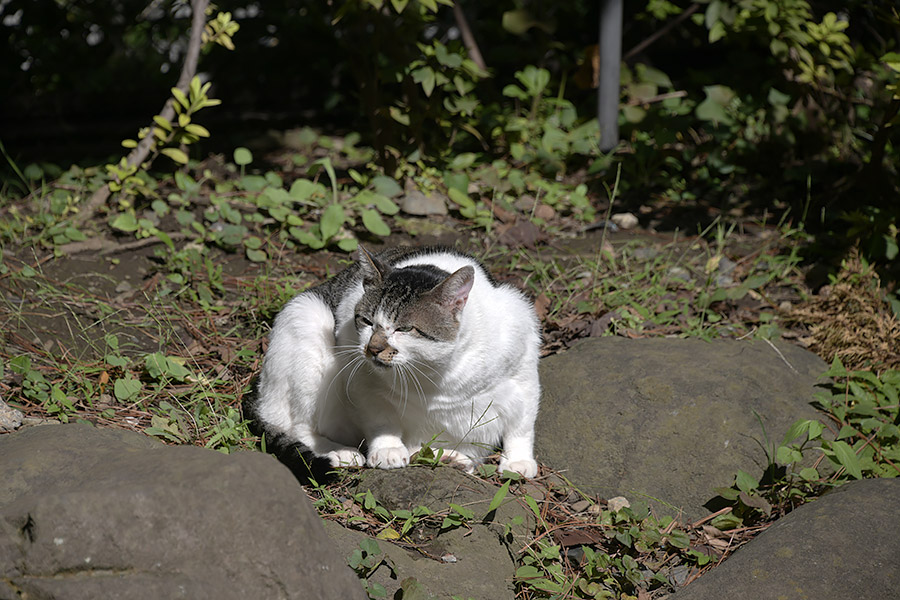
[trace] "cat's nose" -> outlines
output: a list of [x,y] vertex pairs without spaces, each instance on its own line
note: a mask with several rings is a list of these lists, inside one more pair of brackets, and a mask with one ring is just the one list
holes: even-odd
[[371,337],[366,347],[366,354],[370,357],[383,364],[389,363],[397,351],[388,344],[387,338],[382,331],[376,331]]

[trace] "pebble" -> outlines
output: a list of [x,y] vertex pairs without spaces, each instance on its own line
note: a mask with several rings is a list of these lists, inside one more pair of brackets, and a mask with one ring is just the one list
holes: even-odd
[[11,407],[0,398],[0,432],[10,432],[16,430],[22,425],[23,413],[16,409]]
[[624,508],[630,507],[630,502],[624,497],[620,496],[618,497],[614,497],[607,500],[607,508],[613,512],[617,512]]
[[592,503],[588,500],[583,499],[573,503],[571,506],[572,511],[578,513],[583,512],[588,510]]
[[417,216],[438,215],[445,215],[449,213],[444,198],[437,194],[431,195],[427,195],[417,190],[410,190],[402,200],[401,207],[404,213]]
[[627,212],[629,213],[621,213],[613,214],[610,218],[610,220],[623,230],[627,230],[632,229],[638,225],[638,218],[633,213]]

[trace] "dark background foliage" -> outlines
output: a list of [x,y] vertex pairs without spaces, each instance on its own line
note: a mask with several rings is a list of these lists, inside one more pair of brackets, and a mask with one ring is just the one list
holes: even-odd
[[[567,101],[581,124],[593,118],[597,94],[590,86],[590,47],[597,42],[597,2],[460,2],[491,74],[483,78],[422,50],[439,42],[450,53],[465,57],[451,7],[430,11],[413,2],[409,6],[350,0],[343,2],[220,2],[216,9],[231,12],[242,27],[235,37],[236,52],[207,52],[199,68],[224,104],[202,119],[214,135],[201,151],[228,149],[261,131],[311,125],[336,132],[359,131],[388,167],[411,152],[442,165],[461,152],[476,152],[480,161],[512,156],[538,170],[581,178],[597,193],[621,163],[623,200],[633,208],[652,199],[670,226],[707,221],[718,215],[780,214],[787,210],[820,238],[814,254],[860,242],[867,254],[889,268],[897,263],[898,154],[892,134],[900,102],[885,87],[898,78],[880,58],[898,49],[898,19],[891,3],[872,1],[731,0],[626,2],[623,32],[624,63],[633,85],[623,86],[622,145],[613,157],[577,150],[516,154],[512,146],[524,136],[511,125],[516,114],[546,123],[562,109],[552,99]],[[183,61],[191,12],[187,2],[9,0],[2,5],[2,30],[11,51],[0,54],[0,76],[6,85],[0,104],[2,140],[16,161],[87,162],[117,154],[120,139],[132,136],[164,102]],[[528,64],[549,71],[543,111],[530,111],[503,91]],[[474,110],[453,113],[446,103],[457,96],[450,84],[426,95],[415,71],[423,64],[467,80]],[[831,13],[846,23],[846,41],[799,39]],[[801,80],[804,51],[824,70],[812,81]],[[662,102],[656,97],[673,92],[681,94]],[[643,87],[648,67],[652,88]],[[575,126],[557,126],[567,136]]]

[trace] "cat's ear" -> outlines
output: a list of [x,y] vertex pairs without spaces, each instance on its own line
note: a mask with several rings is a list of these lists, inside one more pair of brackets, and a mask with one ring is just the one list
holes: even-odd
[[449,276],[430,291],[429,294],[433,296],[437,302],[449,309],[454,316],[457,316],[466,304],[468,297],[474,283],[475,272],[473,266],[464,266]]
[[385,264],[372,254],[366,250],[361,243],[358,247],[357,259],[363,274],[364,285],[377,285],[381,283],[383,279],[390,271],[391,267]]

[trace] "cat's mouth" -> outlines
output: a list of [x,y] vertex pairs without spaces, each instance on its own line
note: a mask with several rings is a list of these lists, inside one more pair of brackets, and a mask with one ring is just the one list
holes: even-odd
[[389,369],[393,366],[392,362],[383,360],[377,356],[370,356],[370,360],[372,364],[381,369]]

